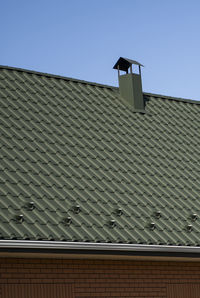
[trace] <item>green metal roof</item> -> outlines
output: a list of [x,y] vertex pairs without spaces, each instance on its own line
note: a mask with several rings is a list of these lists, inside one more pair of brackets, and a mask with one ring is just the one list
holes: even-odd
[[0,108],[1,134],[0,163],[0,239],[62,240],[67,241],[178,245],[200,246],[200,106],[198,102],[144,93],[146,103],[145,114],[135,113],[123,103],[117,88],[56,76],[7,67],[0,67]]

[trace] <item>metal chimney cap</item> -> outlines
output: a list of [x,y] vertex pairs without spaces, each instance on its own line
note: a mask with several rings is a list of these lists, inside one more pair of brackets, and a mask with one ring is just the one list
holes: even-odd
[[114,66],[113,69],[117,69],[120,70],[125,71],[127,72],[129,67],[133,64],[144,67],[142,64],[136,61],[126,58],[120,57]]

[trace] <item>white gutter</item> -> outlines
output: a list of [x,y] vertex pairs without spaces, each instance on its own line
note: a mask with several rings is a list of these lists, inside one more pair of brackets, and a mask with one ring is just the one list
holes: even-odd
[[64,249],[67,253],[67,250],[75,250],[73,251],[79,250],[83,251],[87,254],[87,251],[102,251],[106,252],[110,251],[117,252],[135,252],[158,253],[190,253],[194,254],[196,253],[200,253],[200,247],[188,246],[179,246],[151,245],[129,244],[102,243],[95,243],[73,242],[51,241],[40,241],[18,240],[0,240],[0,249],[32,249],[59,250],[62,252]]

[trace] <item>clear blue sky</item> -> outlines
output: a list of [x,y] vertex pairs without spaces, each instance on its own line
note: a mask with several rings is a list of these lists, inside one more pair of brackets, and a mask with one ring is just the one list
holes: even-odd
[[1,40],[0,51],[0,64],[57,74],[110,85],[117,85],[117,72],[111,68],[120,56],[136,60],[145,65],[143,72],[143,91],[200,100],[200,1],[190,0],[107,0],[36,0],[32,1],[24,0],[1,0],[0,5],[1,16],[0,21],[0,36]]

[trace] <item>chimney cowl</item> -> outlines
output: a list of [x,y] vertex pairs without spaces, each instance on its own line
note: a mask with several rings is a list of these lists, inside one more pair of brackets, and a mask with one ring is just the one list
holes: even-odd
[[116,69],[128,72],[129,67],[131,67],[134,63],[134,65],[138,65],[140,67],[142,66],[143,67],[145,66],[140,63],[134,60],[133,60],[126,58],[120,57],[114,66],[113,69]]
[[[143,66],[142,64],[136,61],[129,59],[121,57],[120,57],[114,66],[113,69],[117,69],[118,71],[119,86],[120,94],[124,101],[127,105],[133,108],[133,111],[138,112],[145,113],[144,100],[142,89],[141,70],[141,66]],[[132,66],[133,64],[138,66],[139,68],[139,73],[133,73],[133,69]],[[127,73],[123,75],[120,75],[120,71],[124,71]],[[130,73],[129,71],[130,68]]]

